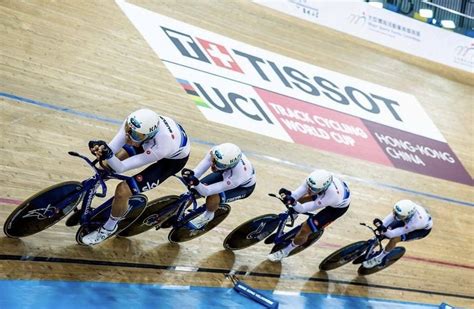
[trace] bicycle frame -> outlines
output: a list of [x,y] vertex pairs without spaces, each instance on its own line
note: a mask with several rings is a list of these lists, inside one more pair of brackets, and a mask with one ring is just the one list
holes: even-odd
[[[193,216],[197,213],[202,213],[205,209],[204,205],[198,206],[196,199],[193,192],[189,191],[188,192],[181,194],[179,199],[174,203],[178,205],[176,212],[177,216],[175,223],[173,224],[176,228],[182,225],[182,222],[187,222],[189,218]],[[185,214],[185,211],[190,201],[191,201],[193,205],[191,211],[187,214]],[[173,176],[177,178],[189,189],[189,186],[184,182],[183,178],[175,175]]]
[[381,236],[377,229],[375,229],[368,225],[364,223],[360,223],[360,225],[364,226],[371,230],[374,235],[375,236],[367,241],[369,245],[367,249],[363,255],[364,256],[364,260],[367,260],[377,246],[379,247],[380,251],[383,250],[382,244],[381,241]]
[[[278,215],[280,221],[275,234],[275,238],[273,242],[276,244],[278,244],[284,241],[290,237],[290,238],[294,236],[298,233],[301,228],[301,224],[295,227],[289,231],[284,233],[284,229],[287,225],[288,227],[293,227],[294,226],[294,222],[295,220],[291,217],[289,213],[290,209],[288,205],[284,204],[288,211],[283,212]],[[279,199],[282,200],[282,199],[274,194],[270,194],[268,195]],[[309,216],[312,214],[306,213],[301,213],[308,216]],[[290,220],[291,218],[291,223],[287,224],[289,218]]]
[[[108,171],[105,169],[98,169],[96,166],[97,163],[101,164],[97,159],[93,161],[86,157],[75,152],[68,152],[69,155],[79,157],[86,161],[88,165],[92,168],[95,174],[82,182],[83,189],[76,194],[83,194],[81,208],[79,208],[81,215],[80,223],[81,225],[90,221],[92,216],[111,204],[112,198],[109,199],[94,209],[91,206],[95,196],[103,198],[107,196],[107,186],[104,182],[110,179],[127,180],[131,178],[129,177],[118,174]],[[97,194],[98,186],[102,187],[102,192]],[[69,199],[67,199],[60,204],[66,203]]]

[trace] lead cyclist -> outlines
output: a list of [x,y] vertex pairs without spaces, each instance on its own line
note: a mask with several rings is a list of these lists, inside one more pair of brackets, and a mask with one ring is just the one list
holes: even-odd
[[183,128],[171,118],[159,115],[150,109],[140,109],[133,112],[125,119],[117,133],[109,144],[103,141],[89,141],[90,152],[100,159],[105,160],[106,165],[118,174],[147,165],[150,165],[132,177],[130,181],[121,181],[116,188],[110,216],[103,226],[83,237],[82,242],[87,245],[95,245],[111,237],[118,230],[118,222],[125,216],[128,209],[128,201],[131,196],[155,188],[169,177],[180,171],[187,163],[190,152],[190,143]]

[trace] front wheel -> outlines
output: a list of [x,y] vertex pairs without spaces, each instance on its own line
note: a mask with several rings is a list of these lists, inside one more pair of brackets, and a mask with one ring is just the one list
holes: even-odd
[[267,214],[252,219],[247,221],[243,223],[232,231],[225,239],[223,244],[224,248],[231,250],[238,250],[246,248],[251,246],[259,242],[264,239],[272,233],[278,226],[280,222],[278,215],[272,214]]
[[360,256],[364,253],[368,246],[368,241],[359,241],[354,243],[353,243],[339,249],[331,254],[322,261],[319,266],[319,270],[325,271],[334,269],[344,265],[350,262]]
[[404,247],[396,247],[390,251],[383,259],[383,261],[381,265],[374,266],[373,268],[366,268],[362,265],[359,267],[358,272],[359,275],[369,275],[375,273],[384,269],[395,263],[397,261],[405,254],[406,250]]
[[[168,236],[168,240],[172,243],[178,243],[188,241],[198,237],[206,233],[214,228],[218,225],[229,215],[231,208],[228,204],[221,204],[216,211],[213,219],[200,229],[195,229],[191,228],[186,224],[181,224],[177,227],[171,230]],[[191,217],[190,220],[191,220],[195,217]]]
[[[307,240],[304,244],[297,247],[290,252],[288,256],[291,256],[296,254],[304,250],[319,240],[319,238],[323,235],[324,231],[324,229],[320,229],[319,231],[313,232],[309,235]],[[273,253],[282,249],[286,247],[293,239],[294,238],[292,238],[285,241],[279,243],[275,245],[272,249],[270,253]]]
[[68,181],[51,186],[36,194],[26,200],[17,207],[10,215],[7,219],[4,225],[4,232],[8,237],[15,238],[29,236],[39,232],[53,225],[71,212],[81,200],[83,196],[83,187],[81,183],[76,181]]

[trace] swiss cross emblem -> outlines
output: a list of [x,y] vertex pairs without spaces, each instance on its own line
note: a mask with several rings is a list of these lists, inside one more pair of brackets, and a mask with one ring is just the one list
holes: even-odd
[[211,42],[198,38],[197,39],[208,55],[217,66],[223,67],[237,72],[244,73],[227,50],[224,46],[216,43]]

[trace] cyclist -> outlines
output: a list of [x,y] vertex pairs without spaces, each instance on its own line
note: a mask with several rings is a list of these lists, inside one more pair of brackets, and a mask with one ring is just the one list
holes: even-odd
[[415,240],[425,238],[431,231],[433,224],[431,216],[425,208],[409,200],[399,200],[393,207],[393,211],[382,221],[383,223],[381,229],[384,236],[390,240],[382,252],[375,253],[373,257],[364,262],[363,265],[366,268],[372,268],[383,263],[384,259],[383,258],[395,247],[398,242]]
[[[251,163],[245,155],[241,151],[239,147],[231,143],[223,143],[212,148],[197,166],[194,170],[186,169],[182,170],[183,179],[196,190],[199,195],[206,197],[206,210],[201,214],[189,222],[189,226],[194,229],[200,229],[214,218],[214,214],[221,203],[226,203],[245,198],[251,195],[254,190],[256,183],[256,175]],[[212,172],[200,180],[198,178],[202,176],[210,167]]]
[[346,183],[327,171],[318,169],[312,172],[298,188],[292,192],[284,188],[279,189],[280,196],[285,204],[292,206],[289,211],[292,215],[300,213],[312,212],[321,209],[319,212],[311,216],[302,224],[301,228],[291,243],[284,248],[267,256],[270,261],[280,261],[291,253],[292,250],[305,243],[311,233],[322,229],[346,213],[350,204],[350,191]]
[[90,151],[100,159],[104,159],[108,167],[119,173],[151,164],[146,168],[132,177],[130,181],[124,181],[117,185],[109,219],[102,227],[83,237],[82,241],[88,245],[95,245],[112,236],[117,230],[120,219],[124,217],[128,209],[128,200],[131,195],[155,188],[169,177],[180,171],[185,165],[188,160],[190,151],[190,143],[184,129],[171,118],[159,115],[150,109],[140,109],[133,112],[125,119],[118,132],[109,144],[103,141],[89,141]]

